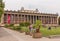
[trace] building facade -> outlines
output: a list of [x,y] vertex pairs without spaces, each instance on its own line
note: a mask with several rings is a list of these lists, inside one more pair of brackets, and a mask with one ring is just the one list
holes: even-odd
[[21,8],[21,10],[15,11],[10,11],[6,10],[3,16],[3,18],[2,23],[5,24],[18,24],[22,22],[28,22],[32,24],[33,24],[37,21],[35,20],[40,20],[42,23],[42,25],[49,26],[57,26],[58,24],[58,14],[54,14],[42,13],[39,12],[38,9],[34,10],[24,10],[24,8]]

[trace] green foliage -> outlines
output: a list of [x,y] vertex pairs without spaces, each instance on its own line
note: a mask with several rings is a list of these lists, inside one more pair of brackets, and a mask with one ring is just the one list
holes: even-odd
[[5,24],[5,28],[8,28],[10,26],[7,24]]
[[19,26],[14,27],[16,28],[16,30],[20,31],[21,29],[21,27]]
[[0,21],[1,23],[1,19],[3,12],[4,14],[4,10],[5,4],[1,1],[3,0],[1,0],[0,5]]
[[14,24],[5,24],[5,25],[6,28],[11,27],[9,28],[14,27]]
[[25,28],[27,27],[21,27],[21,29],[20,30],[25,32]]
[[60,35],[60,27],[54,28],[53,26],[50,31],[49,29],[48,31],[48,28],[40,28],[40,33],[41,31],[43,37],[44,36],[47,37],[45,36],[56,35]]
[[30,28],[25,27],[25,32],[30,32],[29,29]]
[[13,24],[9,24],[9,27],[13,27],[15,25]]
[[36,20],[36,22],[33,27],[37,28],[42,27],[42,22],[40,20]]
[[2,1],[2,3],[0,3],[0,7],[3,8],[5,7],[5,5]]
[[23,22],[19,24],[20,28],[20,30],[25,32],[26,31],[30,31],[26,28],[31,24],[28,22]]
[[21,27],[26,27],[30,25],[30,23],[28,22],[23,22],[19,24]]
[[26,22],[24,23],[26,27],[30,25],[30,23],[28,22]]
[[25,24],[23,22],[18,25],[22,27],[25,25]]
[[19,31],[20,30],[19,26],[14,26],[9,28],[11,28],[11,29]]

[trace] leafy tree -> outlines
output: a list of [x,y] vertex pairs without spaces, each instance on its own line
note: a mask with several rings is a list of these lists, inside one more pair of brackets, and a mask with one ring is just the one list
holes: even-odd
[[24,25],[23,21],[22,23],[19,24],[20,27],[23,27]]
[[39,31],[42,25],[42,22],[40,20],[36,20],[36,24],[35,22],[34,27],[36,30],[36,32],[40,32]]
[[30,23],[28,22],[26,22],[24,23],[26,27],[30,25]]
[[30,25],[30,23],[28,22],[23,22],[19,24],[21,27],[26,27]]
[[13,27],[15,25],[13,24],[9,24],[9,27]]
[[0,21],[1,23],[1,19],[3,12],[4,14],[4,6],[5,6],[2,0],[0,0]]
[[7,24],[5,24],[5,28],[8,28],[10,26]]

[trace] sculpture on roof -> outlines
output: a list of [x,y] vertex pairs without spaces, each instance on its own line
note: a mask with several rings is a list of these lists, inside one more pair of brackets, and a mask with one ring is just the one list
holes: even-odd
[[21,10],[24,10],[24,7],[21,7]]

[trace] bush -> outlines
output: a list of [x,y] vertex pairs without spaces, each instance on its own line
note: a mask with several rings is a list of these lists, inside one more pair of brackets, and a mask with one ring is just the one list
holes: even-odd
[[25,24],[25,27],[29,26],[31,24],[28,22],[23,23]]
[[27,27],[21,27],[21,29],[20,30],[24,32],[25,32],[25,28]]
[[15,25],[13,24],[9,24],[9,27],[13,27]]
[[20,26],[16,26],[16,30],[20,31],[21,29],[21,27]]
[[30,32],[29,28],[26,28],[25,26],[25,32]]
[[28,22],[24,22],[23,24],[23,22],[19,24],[21,27],[26,27],[30,25],[30,23]]
[[36,20],[36,24],[35,22],[34,27],[36,30],[36,32],[41,32],[39,31],[42,26],[42,22],[40,20]]
[[7,24],[5,24],[5,28],[8,28],[10,26]]
[[10,29],[16,30],[16,27],[14,26],[9,28],[12,28]]
[[19,24],[19,26],[23,27],[24,25],[23,21],[22,23]]

